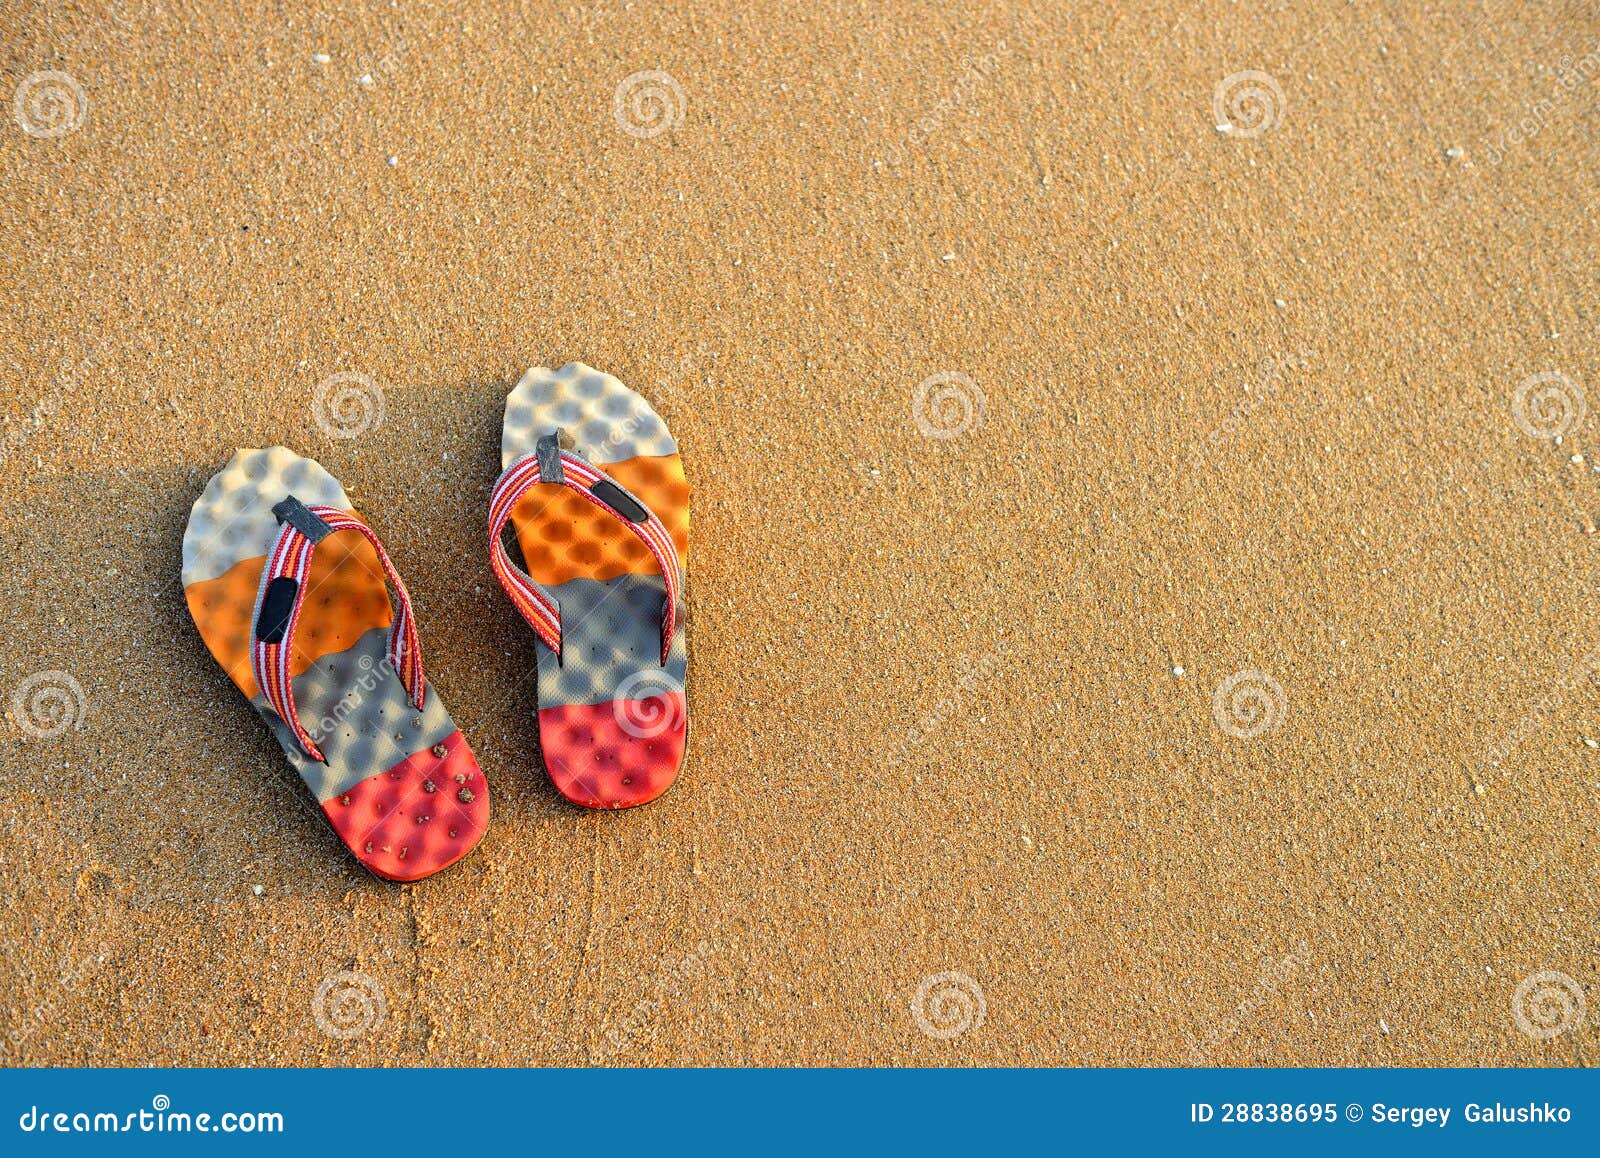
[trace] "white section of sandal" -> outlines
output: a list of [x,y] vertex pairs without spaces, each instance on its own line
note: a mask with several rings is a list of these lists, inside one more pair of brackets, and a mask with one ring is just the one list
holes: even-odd
[[262,449],[239,448],[221,471],[210,480],[193,506],[183,540],[182,583],[186,586],[220,576],[245,559],[265,555],[280,530],[271,507],[292,493],[307,505],[322,504],[349,511],[352,505],[340,484],[318,463],[281,446]]
[[539,367],[530,368],[507,397],[502,435],[502,470],[533,450],[538,437],[565,430],[572,438],[572,450],[596,465],[623,461],[640,456],[666,456],[677,452],[677,445],[650,403],[619,380],[577,361],[555,370]]

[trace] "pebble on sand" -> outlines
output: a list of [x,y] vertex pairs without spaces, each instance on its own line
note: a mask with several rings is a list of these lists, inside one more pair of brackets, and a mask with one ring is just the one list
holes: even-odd
[[252,891],[255,896],[262,896],[264,892],[264,888],[261,884],[252,885]]

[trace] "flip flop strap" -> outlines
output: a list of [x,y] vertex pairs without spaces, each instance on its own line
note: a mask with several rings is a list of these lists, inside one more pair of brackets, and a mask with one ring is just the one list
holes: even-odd
[[337,531],[356,531],[371,544],[399,600],[389,636],[385,662],[398,674],[414,706],[420,711],[425,703],[426,685],[414,614],[408,591],[374,531],[358,517],[334,507],[319,505],[307,507],[292,495],[272,508],[283,526],[267,557],[252,618],[251,658],[254,675],[266,699],[311,758],[326,763],[322,751],[301,724],[296,710],[290,672],[294,635],[307,591],[305,586],[312,555],[319,544]]
[[528,573],[512,561],[503,543],[503,529],[512,511],[530,488],[543,482],[563,485],[586,501],[616,517],[653,555],[665,580],[666,592],[662,616],[660,661],[664,666],[677,625],[682,578],[679,556],[669,531],[646,505],[586,460],[560,449],[556,434],[539,438],[535,451],[518,459],[500,475],[492,493],[489,526],[491,565],[500,583],[516,607],[546,644],[560,657],[562,633],[558,601],[536,584]]

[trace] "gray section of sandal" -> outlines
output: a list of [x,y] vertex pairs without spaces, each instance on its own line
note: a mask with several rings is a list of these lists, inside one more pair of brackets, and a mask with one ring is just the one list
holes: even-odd
[[412,705],[398,674],[387,662],[388,628],[369,630],[347,651],[321,657],[308,670],[292,680],[297,712],[302,725],[329,761],[324,765],[305,755],[293,734],[260,694],[252,702],[272,728],[290,760],[320,802],[342,794],[361,781],[439,743],[457,730],[435,689],[429,686],[421,712]]
[[507,397],[502,438],[502,470],[527,454],[534,453],[538,439],[565,430],[573,440],[572,450],[598,467],[640,456],[666,456],[678,449],[666,426],[647,401],[612,376],[575,361],[555,370],[540,367],[530,368]]
[[184,586],[219,577],[243,560],[265,555],[278,535],[280,527],[272,507],[293,493],[304,505],[325,505],[348,511],[352,504],[339,483],[319,464],[283,447],[237,450],[223,470],[212,478],[194,503],[183,540],[182,582]]
[[563,637],[563,662],[558,664],[555,654],[541,644],[537,646],[539,707],[598,704],[622,698],[641,699],[666,691],[684,691],[686,675],[686,635],[681,618],[664,666],[660,663],[661,613],[665,597],[663,579],[658,575],[628,575],[607,580],[575,579],[548,589],[559,602]]

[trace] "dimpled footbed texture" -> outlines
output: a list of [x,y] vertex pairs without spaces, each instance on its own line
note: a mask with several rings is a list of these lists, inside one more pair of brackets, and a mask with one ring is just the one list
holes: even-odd
[[312,554],[290,668],[300,722],[324,752],[326,764],[309,758],[259,690],[250,663],[251,622],[266,556],[281,529],[270,508],[291,493],[308,505],[327,505],[354,512],[345,490],[317,463],[281,447],[238,451],[196,500],[183,541],[183,571],[186,599],[202,638],[219,663],[255,706],[351,851],[372,871],[394,880],[416,880],[446,866],[470,851],[487,827],[489,793],[470,751],[431,684],[420,712],[413,707],[397,674],[384,662],[393,608],[376,551],[359,535],[346,531],[327,538]]
[[[623,808],[652,801],[670,786],[681,767],[685,737],[686,636],[680,619],[664,668],[660,662],[660,623],[666,587],[654,557],[617,518],[599,509],[557,484],[535,485],[512,512],[511,521],[530,575],[558,601],[563,629],[563,659],[538,646],[540,743],[552,781],[569,800],[593,808]],[[597,466],[654,512],[673,538],[682,562],[688,558],[689,490],[675,442],[649,403],[611,376],[576,362],[555,370],[531,368],[507,398],[502,444],[504,467],[533,451],[538,437],[559,433],[563,446]]]

